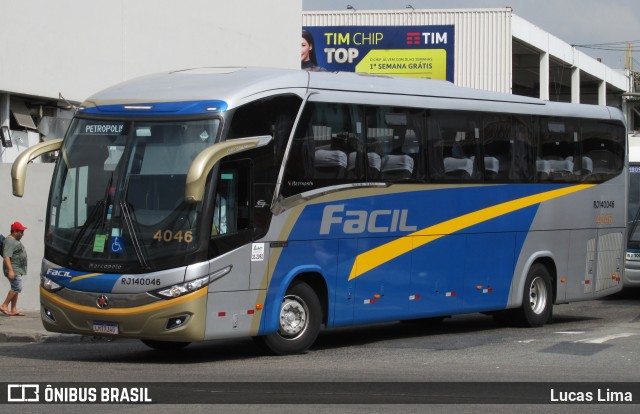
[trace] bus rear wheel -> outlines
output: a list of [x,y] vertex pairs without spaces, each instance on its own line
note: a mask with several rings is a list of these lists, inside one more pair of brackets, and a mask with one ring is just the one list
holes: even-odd
[[515,320],[520,326],[537,327],[542,326],[551,319],[553,302],[553,297],[551,285],[551,278],[548,270],[542,263],[535,263],[530,269],[527,275],[524,288],[522,306],[514,314]]
[[168,341],[148,340],[142,339],[141,342],[153,349],[161,351],[174,351],[179,350],[189,345],[191,342],[174,342]]
[[271,352],[278,355],[296,354],[306,351],[314,342],[320,330],[322,321],[322,313],[320,301],[314,290],[307,284],[303,282],[297,282],[291,286],[285,295],[280,305],[278,331],[272,334],[256,338]]

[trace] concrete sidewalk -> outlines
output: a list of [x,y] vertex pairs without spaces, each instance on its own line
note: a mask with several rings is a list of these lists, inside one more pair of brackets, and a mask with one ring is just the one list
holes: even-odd
[[82,341],[85,337],[81,335],[71,334],[61,334],[46,331],[42,323],[39,311],[24,311],[25,316],[10,316],[0,313],[0,343],[9,342],[55,342]]

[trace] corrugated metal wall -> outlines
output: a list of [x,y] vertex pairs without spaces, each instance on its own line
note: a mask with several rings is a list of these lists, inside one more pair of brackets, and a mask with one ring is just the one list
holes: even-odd
[[511,77],[512,57],[511,20],[512,12],[510,8],[501,9],[467,9],[445,10],[397,10],[316,12],[303,12],[303,26],[393,26],[426,25],[455,25],[455,58],[454,81],[457,85],[493,91],[511,93]]

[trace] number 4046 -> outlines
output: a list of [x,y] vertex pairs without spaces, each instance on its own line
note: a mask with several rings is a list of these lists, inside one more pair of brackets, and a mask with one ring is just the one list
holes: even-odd
[[159,230],[154,234],[153,239],[162,242],[178,242],[191,243],[193,240],[193,235],[191,230],[183,232],[181,229],[175,232],[171,230]]

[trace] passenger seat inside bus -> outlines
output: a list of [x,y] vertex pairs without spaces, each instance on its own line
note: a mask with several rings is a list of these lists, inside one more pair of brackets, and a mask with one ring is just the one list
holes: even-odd
[[411,178],[414,167],[414,159],[407,155],[399,155],[389,154],[382,157],[380,178],[383,180],[396,181]]
[[462,158],[446,157],[444,160],[444,169],[445,175],[452,177],[469,178],[473,175],[473,171],[474,159],[466,158]]
[[562,178],[573,174],[574,170],[574,163],[568,159],[563,160],[545,159],[538,159],[536,162],[536,167],[539,178],[543,180],[548,179],[562,179]]
[[381,161],[380,178],[384,181],[398,181],[412,178],[415,166],[415,162],[414,158],[405,152],[412,149],[410,145],[405,145],[407,142],[407,128],[403,125],[392,128],[380,128],[376,130],[377,135],[377,139],[381,147]]
[[347,154],[342,151],[338,150],[317,149],[315,152],[314,169],[315,169],[314,178],[337,178],[341,179],[345,177],[348,164],[348,159]]
[[[368,174],[367,178],[370,180],[375,180],[380,178],[381,166],[381,156],[374,152],[370,152],[367,154],[368,170]],[[357,152],[351,152],[348,157],[348,167],[347,169],[348,177],[353,178],[357,178],[357,173],[356,169],[357,165]]]
[[593,161],[590,157],[584,156],[581,159],[581,165],[574,163],[574,156],[570,156],[565,159],[574,164],[574,173],[580,176],[587,176],[593,172]]

